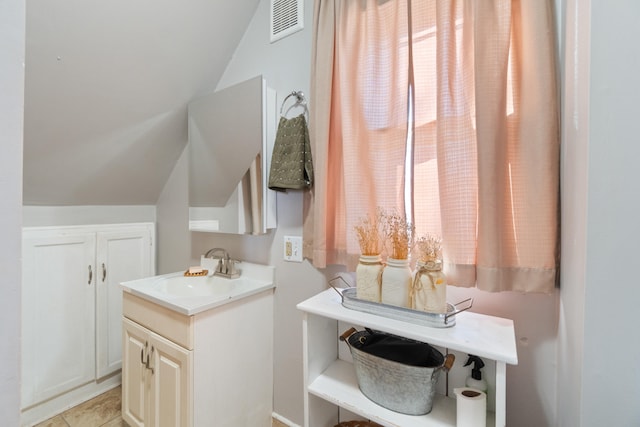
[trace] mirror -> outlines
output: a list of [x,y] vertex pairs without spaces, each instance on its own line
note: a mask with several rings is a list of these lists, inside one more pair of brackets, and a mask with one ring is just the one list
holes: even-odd
[[198,98],[188,104],[189,162],[189,227],[191,231],[217,232],[239,234],[265,234],[269,228],[275,228],[275,192],[267,188],[267,177],[276,129],[276,95],[274,90],[267,87],[262,75],[252,79]]

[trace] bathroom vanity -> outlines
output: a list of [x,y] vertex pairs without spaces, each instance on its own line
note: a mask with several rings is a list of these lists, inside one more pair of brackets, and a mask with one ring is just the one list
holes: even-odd
[[274,267],[240,263],[241,277],[236,279],[217,277],[185,277],[182,272],[123,283],[123,322],[122,418],[131,426],[153,426],[162,425],[232,427],[246,425],[267,427],[271,425],[273,370],[273,309]]

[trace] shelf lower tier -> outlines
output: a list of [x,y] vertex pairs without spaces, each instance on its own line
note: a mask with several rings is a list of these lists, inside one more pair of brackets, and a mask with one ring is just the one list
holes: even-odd
[[[382,407],[373,402],[363,395],[359,388],[352,363],[341,360],[336,360],[308,386],[308,392],[349,411],[385,426],[394,427],[456,427],[456,399],[440,395],[435,395],[432,411],[428,414],[420,416],[407,415],[395,412]],[[495,415],[488,411],[486,426],[495,426]]]

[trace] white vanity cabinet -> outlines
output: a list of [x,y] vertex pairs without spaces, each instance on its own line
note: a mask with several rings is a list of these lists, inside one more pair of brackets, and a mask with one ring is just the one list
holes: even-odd
[[187,427],[196,426],[236,427],[240,426],[271,427],[273,372],[273,286],[248,296],[192,314],[179,312],[161,305],[128,291],[123,292],[123,319],[122,418],[131,426],[137,427],[162,425]]
[[[348,325],[366,327],[425,342],[444,349],[477,355],[487,361],[495,361],[495,388],[495,408],[488,407],[487,426],[506,426],[506,364],[518,364],[513,321],[505,319],[468,312],[459,313],[456,317],[456,324],[449,328],[436,328],[417,325],[345,308],[341,305],[341,298],[333,289],[329,289],[297,305],[304,313],[303,320],[304,412],[304,427],[331,427],[338,423],[340,407],[384,426],[413,427],[454,427],[456,423],[456,398],[436,394],[432,411],[424,416],[410,416],[388,410],[372,402],[360,392],[350,357],[341,355],[338,342],[338,337],[344,330],[338,329]],[[449,396],[454,396],[451,389],[465,384],[449,384]],[[454,366],[460,366],[464,361],[456,360]]]
[[76,404],[109,387],[117,385],[119,378],[108,381],[100,380],[116,374],[120,368],[121,354],[121,296],[120,281],[153,275],[155,270],[154,223],[110,225],[50,227],[24,227],[23,232],[22,341],[22,396],[23,424],[27,425],[57,413],[71,405]]

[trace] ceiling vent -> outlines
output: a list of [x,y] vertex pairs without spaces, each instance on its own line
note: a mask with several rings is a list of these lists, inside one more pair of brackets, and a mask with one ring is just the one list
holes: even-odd
[[271,12],[270,39],[271,43],[281,39],[291,34],[303,29],[303,0],[271,0]]

